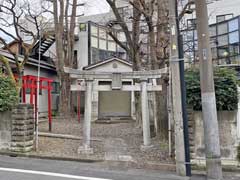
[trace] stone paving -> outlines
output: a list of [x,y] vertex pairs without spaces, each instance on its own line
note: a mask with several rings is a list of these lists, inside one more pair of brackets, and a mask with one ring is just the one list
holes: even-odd
[[[168,147],[167,143],[162,142],[157,138],[153,138],[152,141],[153,147],[149,150],[145,151],[141,151],[141,146],[143,143],[142,132],[140,128],[137,128],[134,121],[130,121],[126,123],[99,124],[93,123],[92,124],[91,138],[92,137],[97,140],[91,142],[94,151],[94,155],[79,155],[77,152],[78,147],[81,145],[81,140],[76,140],[60,138],[40,137],[39,142],[39,149],[38,153],[46,155],[55,156],[60,156],[78,158],[87,157],[93,159],[118,160],[127,161],[133,161],[137,163],[151,162],[174,163],[172,159],[168,155]],[[53,120],[52,133],[73,135],[75,136],[82,137],[82,124],[73,119],[69,120],[59,119],[57,120]],[[39,126],[39,132],[48,132],[48,122],[42,122]]]

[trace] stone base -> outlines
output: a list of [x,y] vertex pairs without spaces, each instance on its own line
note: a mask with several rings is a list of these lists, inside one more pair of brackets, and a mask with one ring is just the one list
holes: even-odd
[[86,154],[87,155],[95,153],[93,152],[93,148],[91,148],[88,146],[80,146],[78,149],[78,154]]
[[26,153],[31,152],[33,150],[33,146],[28,146],[30,147],[11,147],[11,152],[13,152]]
[[133,160],[132,156],[128,155],[121,155],[117,153],[113,152],[109,153],[110,152],[106,152],[105,155],[105,160],[110,161],[123,161],[128,162],[133,161]]
[[141,151],[147,151],[152,149],[153,147],[153,145],[149,145],[147,146],[143,145],[140,147]]

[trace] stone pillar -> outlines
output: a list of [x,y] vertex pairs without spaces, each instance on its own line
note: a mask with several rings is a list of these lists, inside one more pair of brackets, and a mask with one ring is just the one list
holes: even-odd
[[94,87],[98,86],[98,82],[96,79],[93,83],[93,92],[92,95],[93,93],[92,99],[93,97],[92,102],[92,121],[96,121],[98,118],[98,105],[99,93],[97,89],[95,88]]
[[148,101],[147,86],[147,79],[141,79],[141,97],[142,113],[143,130],[143,146],[141,147],[142,149],[143,150],[150,147],[151,143],[150,130],[149,111]]
[[83,146],[80,146],[78,150],[78,153],[83,154],[89,154],[93,153],[93,149],[90,147],[91,129],[92,111],[92,101],[93,83],[93,79],[85,79],[86,83],[85,100],[85,109],[84,114],[83,131]]
[[4,112],[0,112],[0,149],[3,150],[8,150],[10,148],[11,144],[11,113],[10,111],[6,111]]
[[[132,119],[136,119],[136,115],[135,104],[135,92],[133,91],[131,91],[131,115]],[[134,81],[132,79],[131,85],[134,85]]]
[[12,111],[12,135],[11,150],[14,152],[23,152],[21,153],[30,152],[32,149],[33,151],[34,135],[34,112],[33,108],[34,108],[32,104],[18,104]]

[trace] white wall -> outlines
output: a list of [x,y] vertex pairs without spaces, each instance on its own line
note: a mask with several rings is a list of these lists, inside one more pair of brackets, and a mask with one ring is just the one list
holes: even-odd
[[75,44],[74,49],[77,50],[78,54],[78,69],[81,69],[81,71],[83,67],[88,66],[88,32],[86,31],[82,32],[79,32],[79,39]]

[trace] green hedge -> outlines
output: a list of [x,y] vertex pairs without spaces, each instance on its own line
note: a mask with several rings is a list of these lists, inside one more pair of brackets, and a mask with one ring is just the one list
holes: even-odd
[[239,163],[240,161],[240,143],[237,148],[237,159]]
[[[222,111],[227,110],[225,111],[229,111],[236,110],[238,107],[238,92],[237,88],[238,82],[237,78],[236,71],[233,70],[228,68],[215,68],[214,71],[214,76],[215,88],[216,98],[217,110]],[[201,100],[200,81],[199,70],[195,68],[194,69],[190,69],[186,70],[185,75],[186,86],[187,96],[187,104],[192,107],[193,107],[194,110],[199,111],[202,109],[201,104]]]
[[10,110],[18,101],[18,94],[16,88],[12,82],[10,78],[2,74],[0,74],[0,112]]

